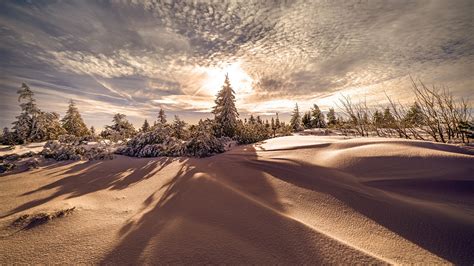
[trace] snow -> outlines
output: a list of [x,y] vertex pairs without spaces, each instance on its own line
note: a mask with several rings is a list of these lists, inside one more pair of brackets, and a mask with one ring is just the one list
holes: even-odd
[[[255,145],[237,146],[224,153],[206,158],[136,158],[120,156],[113,160],[64,162],[47,164],[26,172],[0,175],[0,264],[22,263],[95,264],[205,264],[363,264],[380,263],[403,264],[472,264],[474,260],[473,250],[474,228],[474,156],[472,152],[455,146],[430,142],[375,138],[348,138],[333,136],[308,136],[299,135],[271,139]],[[33,229],[14,232],[7,226],[21,215],[55,211],[75,207],[74,213]]]

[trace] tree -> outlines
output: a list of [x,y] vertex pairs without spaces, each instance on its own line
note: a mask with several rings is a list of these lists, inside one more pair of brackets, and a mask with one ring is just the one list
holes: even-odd
[[235,99],[234,92],[232,88],[227,74],[226,73],[224,84],[222,88],[218,93],[215,100],[215,105],[212,112],[215,117],[215,121],[217,129],[217,136],[223,136],[232,137],[235,135],[237,126],[237,120],[239,115],[235,106]]
[[327,116],[326,115],[328,121],[327,124],[330,127],[335,127],[337,124],[337,119],[336,117],[334,108],[330,108],[328,113]]
[[40,111],[38,118],[35,136],[32,140],[35,141],[51,140],[58,139],[59,136],[65,134],[66,130],[62,127],[59,119],[60,117],[58,113],[52,112],[44,112]]
[[302,130],[301,121],[301,116],[300,116],[298,104],[296,102],[292,115],[290,122],[290,124],[294,131],[300,131]]
[[167,123],[166,116],[166,115],[164,111],[162,108],[160,108],[158,116],[158,122],[164,125],[165,124]]
[[321,128],[327,127],[324,119],[324,114],[323,114],[318,106],[319,105],[314,104],[312,109],[311,110],[312,123],[312,127]]
[[17,138],[21,143],[25,143],[30,141],[37,125],[37,118],[40,112],[40,111],[35,102],[35,99],[33,98],[34,94],[26,83],[22,83],[21,88],[17,92],[19,96],[17,101],[20,102],[21,111],[20,115],[16,117],[17,119],[13,124],[13,129],[15,134]]
[[384,127],[384,118],[382,113],[378,110],[376,110],[373,115],[372,118],[372,124],[376,132],[377,136],[380,136],[381,132],[378,130],[381,129]]
[[179,116],[175,115],[174,118],[174,120],[171,126],[173,131],[173,136],[179,139],[187,139],[189,134],[188,133],[186,129],[186,122],[180,119]]
[[277,129],[280,128],[281,124],[280,122],[278,113],[276,113],[275,125]]
[[150,130],[150,126],[147,120],[148,119],[145,119],[140,131],[143,132],[148,132]]
[[123,140],[133,137],[135,135],[136,131],[132,124],[126,119],[126,115],[120,113],[116,113],[112,119],[113,125],[109,126],[106,126],[105,130],[101,133],[102,138],[107,138],[114,141]]
[[414,102],[414,103],[409,109],[405,115],[403,119],[405,123],[409,126],[415,126],[413,127],[425,125],[424,124],[424,116],[423,112],[421,108],[417,102]]
[[309,111],[307,112],[305,112],[302,118],[302,123],[304,127],[304,128],[309,129],[307,128],[311,128],[311,112]]
[[393,128],[395,124],[395,119],[392,114],[390,110],[390,108],[386,107],[388,108],[385,108],[383,116],[383,123],[384,127],[389,128]]
[[65,116],[64,117],[61,121],[62,122],[62,126],[66,131],[68,134],[73,135],[79,137],[83,137],[89,135],[90,135],[90,131],[89,131],[80,114],[78,109],[75,104],[75,102],[71,99],[69,103],[68,109]]
[[16,142],[15,138],[15,134],[14,133],[10,131],[8,127],[4,127],[3,132],[1,138],[1,143],[5,145],[14,145]]

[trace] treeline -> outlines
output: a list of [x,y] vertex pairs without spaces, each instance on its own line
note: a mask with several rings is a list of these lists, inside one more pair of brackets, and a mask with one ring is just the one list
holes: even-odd
[[1,136],[1,143],[8,145],[23,144],[33,142],[49,141],[45,146],[44,155],[59,160],[106,157],[110,149],[101,144],[92,155],[84,144],[102,139],[117,143],[122,142],[123,146],[116,151],[122,154],[141,157],[160,156],[207,156],[225,151],[227,145],[233,141],[242,144],[252,143],[277,136],[290,135],[293,131],[290,125],[281,122],[277,114],[271,121],[252,116],[248,119],[240,119],[235,104],[235,96],[227,75],[223,86],[217,95],[213,109],[214,119],[201,120],[195,125],[189,125],[177,116],[169,123],[163,109],[159,110],[156,120],[151,124],[145,119],[142,126],[138,130],[129,122],[124,114],[114,114],[111,125],[105,126],[104,130],[99,133],[93,128],[86,125],[74,101],[70,101],[65,115],[61,120],[59,114],[44,112],[37,106],[34,94],[27,84],[23,83],[18,91],[21,112],[13,124],[12,130],[6,127]]
[[326,128],[339,130],[346,135],[352,133],[361,136],[397,137],[410,139],[431,140],[438,142],[457,142],[468,143],[474,136],[474,126],[471,114],[471,108],[464,98],[455,98],[447,88],[439,89],[435,87],[430,88],[420,81],[417,83],[411,78],[413,94],[416,100],[410,105],[400,104],[387,95],[389,106],[379,107],[368,106],[367,101],[352,102],[351,98],[343,96],[340,100],[340,108],[342,115],[336,116],[334,108],[330,108],[326,118],[316,104],[301,117],[297,103],[290,120],[291,127],[295,132],[311,128]]

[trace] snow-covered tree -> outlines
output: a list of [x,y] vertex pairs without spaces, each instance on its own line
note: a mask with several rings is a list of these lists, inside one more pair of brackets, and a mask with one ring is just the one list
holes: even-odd
[[215,100],[215,105],[212,112],[214,114],[217,131],[217,136],[221,136],[234,137],[237,125],[237,120],[239,115],[236,108],[235,103],[235,99],[234,92],[232,88],[229,80],[228,75],[226,75],[223,87],[218,93]]
[[16,142],[15,136],[14,132],[11,132],[8,127],[4,127],[1,137],[1,144],[6,145],[14,145]]
[[324,115],[321,111],[318,105],[314,104],[312,110],[311,108],[312,123],[312,127],[318,128],[322,128],[326,127],[325,118],[324,120]]
[[158,123],[164,124],[163,125],[167,123],[166,115],[163,109],[161,108],[160,108],[158,116]]
[[327,125],[331,127],[332,127],[336,126],[337,122],[337,120],[334,108],[330,108],[328,113],[327,116],[327,121],[328,119]]
[[147,120],[148,119],[145,119],[143,124],[140,130],[142,132],[148,132],[150,130],[150,126]]
[[41,110],[37,118],[37,121],[32,140],[33,141],[53,140],[58,138],[61,135],[66,133],[66,131],[61,125],[59,118],[60,118],[59,114],[54,112],[48,113],[50,112],[43,112]]
[[302,123],[305,129],[306,128],[311,128],[312,124],[311,117],[311,112],[309,111],[307,112],[305,112],[302,118]]
[[301,116],[299,110],[298,104],[296,103],[291,117],[290,124],[294,131],[300,131],[302,130],[301,121]]
[[96,135],[96,131],[94,126],[91,126],[90,128],[90,132],[91,136],[95,137]]
[[13,124],[13,129],[17,139],[22,143],[30,142],[34,131],[37,126],[37,119],[40,112],[39,108],[37,107],[33,92],[26,83],[22,83],[21,88],[17,92],[19,96],[18,100],[20,103],[21,111],[20,115],[16,117],[17,119]]
[[90,135],[90,132],[83,120],[75,103],[72,99],[71,99],[69,103],[68,109],[66,112],[66,114],[61,121],[62,123],[62,127],[66,130],[67,134],[73,135],[78,137],[82,137]]
[[118,114],[115,114],[112,120],[113,124],[111,125],[106,126],[104,131],[101,132],[101,137],[109,139],[113,141],[124,140],[133,137],[136,133],[136,131],[132,124],[126,119],[126,115],[120,113],[116,113]]
[[174,120],[171,126],[171,127],[173,131],[173,136],[179,139],[187,139],[189,134],[188,133],[186,129],[186,122],[180,119],[179,116],[175,115],[174,118]]
[[225,150],[224,141],[215,137],[213,133],[213,122],[208,119],[204,120],[204,121],[200,120],[198,124],[192,132],[189,141],[186,142],[186,153],[188,156],[201,157],[205,157],[224,152]]

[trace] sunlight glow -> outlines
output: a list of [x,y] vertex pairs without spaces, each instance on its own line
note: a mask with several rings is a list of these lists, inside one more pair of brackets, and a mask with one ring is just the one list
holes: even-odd
[[234,89],[237,99],[242,98],[252,93],[252,86],[253,80],[250,76],[241,66],[241,62],[237,62],[229,64],[225,64],[221,66],[201,69],[205,71],[206,77],[203,81],[202,88],[205,92],[210,95],[215,96],[220,89],[221,89],[224,82],[225,75],[228,74],[233,89]]

